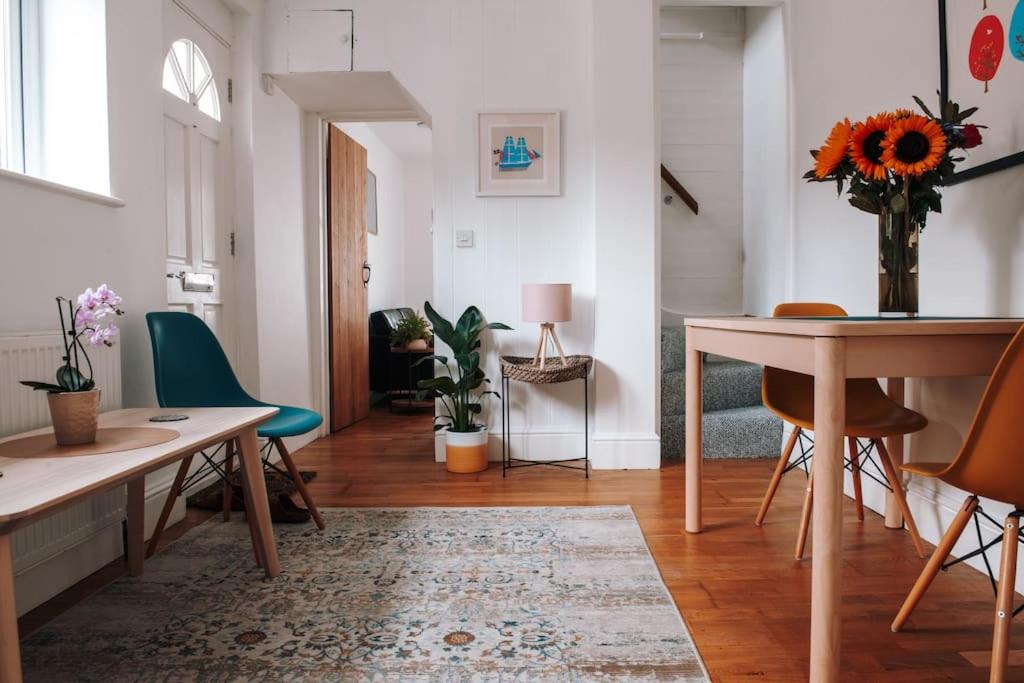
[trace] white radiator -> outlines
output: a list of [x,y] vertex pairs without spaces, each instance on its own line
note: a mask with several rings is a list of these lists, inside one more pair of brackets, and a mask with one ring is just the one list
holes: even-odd
[[[45,393],[34,391],[19,384],[19,380],[54,381],[54,375],[63,354],[62,336],[58,333],[0,335],[0,437],[48,425],[50,420]],[[92,497],[88,500],[16,532],[13,537],[15,575],[20,575],[64,553],[124,519],[125,494],[121,487]],[[90,354],[94,369],[94,378],[101,391],[101,411],[121,408],[121,371],[119,350],[115,348],[99,348]],[[77,566],[57,573],[67,579],[56,578],[53,571],[45,572],[47,585],[26,587],[25,605],[19,590],[19,613],[68,586],[51,584],[55,581],[72,583],[98,567]],[[99,558],[94,562],[110,560]]]

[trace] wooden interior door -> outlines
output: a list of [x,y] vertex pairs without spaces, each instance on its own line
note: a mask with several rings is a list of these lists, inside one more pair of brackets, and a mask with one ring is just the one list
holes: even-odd
[[338,431],[369,415],[369,342],[367,289],[363,277],[367,257],[366,212],[367,153],[365,149],[334,126],[329,125],[327,186],[328,204],[328,225],[327,234],[329,291],[330,423],[330,431]]

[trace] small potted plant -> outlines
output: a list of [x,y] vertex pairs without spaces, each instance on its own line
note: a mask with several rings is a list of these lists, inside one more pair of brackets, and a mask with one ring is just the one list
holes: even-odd
[[63,297],[57,298],[64,350],[63,362],[55,374],[56,383],[22,380],[21,384],[47,393],[56,442],[63,446],[95,442],[101,391],[95,387],[92,365],[83,340],[93,347],[111,346],[119,331],[113,319],[124,314],[120,306],[123,300],[103,283],[95,291],[89,287],[74,302]]
[[488,434],[486,426],[476,422],[476,416],[482,412],[482,401],[488,395],[498,396],[497,392],[482,389],[490,383],[480,365],[481,333],[485,330],[512,330],[503,323],[487,323],[477,307],[469,306],[454,325],[439,315],[427,301],[424,307],[435,335],[451,349],[454,359],[455,373],[447,357],[438,355],[427,356],[419,362],[438,362],[446,369],[447,375],[419,381],[418,399],[432,398],[440,400],[446,413],[435,418],[435,431],[444,429],[446,442],[446,466],[449,472],[464,473],[478,472],[488,468],[487,452]]
[[390,340],[393,347],[402,348],[417,351],[422,351],[430,348],[433,337],[428,321],[417,312],[413,315],[402,319],[398,322]]

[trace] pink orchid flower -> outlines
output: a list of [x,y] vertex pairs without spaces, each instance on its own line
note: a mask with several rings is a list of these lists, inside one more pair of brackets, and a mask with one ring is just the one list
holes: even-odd
[[116,308],[122,302],[122,298],[119,296],[104,283],[98,287],[95,293],[95,297],[102,303]]

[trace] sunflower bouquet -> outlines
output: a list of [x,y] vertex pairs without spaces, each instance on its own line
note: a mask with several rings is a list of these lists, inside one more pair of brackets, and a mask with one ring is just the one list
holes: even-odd
[[942,104],[941,117],[936,117],[919,98],[913,97],[923,114],[907,109],[879,113],[855,124],[844,118],[835,124],[821,148],[811,151],[815,166],[803,176],[810,182],[835,182],[840,197],[846,189],[852,207],[879,216],[879,312],[916,315],[918,308],[918,241],[929,212],[942,212],[940,186],[954,173],[955,164],[965,159],[958,152],[976,147],[982,143],[981,126],[964,123],[978,108],[962,109],[951,100]]
[[955,164],[965,159],[957,154],[957,150],[967,150],[982,144],[981,126],[963,123],[978,110],[974,107],[961,110],[958,104],[950,101],[944,104],[941,117],[936,117],[917,96],[913,98],[924,115],[905,109],[878,113],[852,125],[848,119],[836,122],[822,148],[811,151],[815,166],[802,177],[814,182],[836,182],[838,194],[848,190],[850,204],[860,210],[877,215],[889,211],[900,213],[909,212],[913,221],[923,228],[929,211],[941,212],[941,195],[938,189],[946,178],[953,175]]

